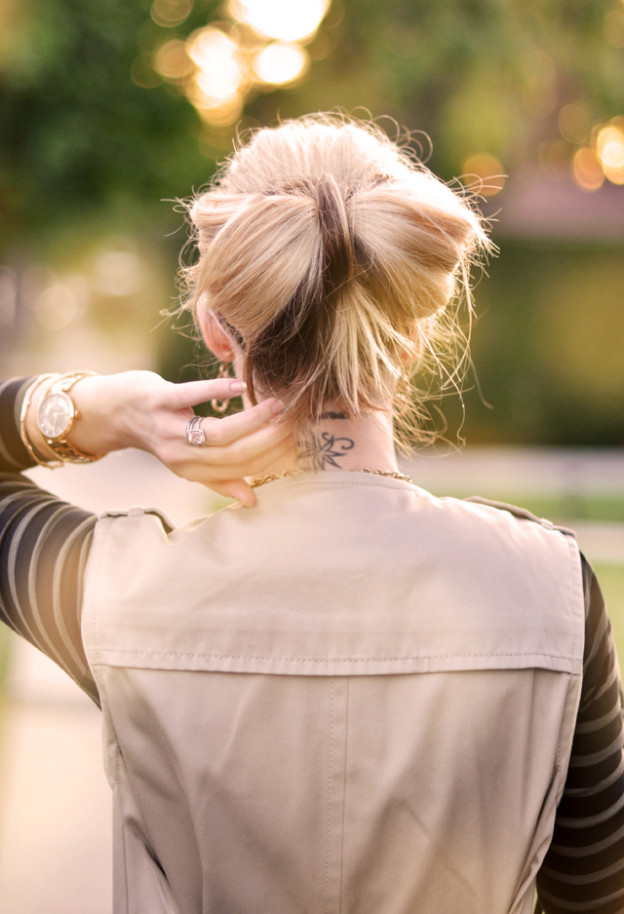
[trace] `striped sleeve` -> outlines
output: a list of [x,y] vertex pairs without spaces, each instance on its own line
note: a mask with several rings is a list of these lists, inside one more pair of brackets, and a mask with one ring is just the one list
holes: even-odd
[[28,387],[33,380],[20,378],[7,381],[0,382],[0,471],[19,471],[35,465],[20,437],[20,410],[22,401]]
[[0,383],[0,619],[62,667],[94,701],[98,702],[97,691],[86,660],[80,632],[80,610],[84,572],[96,519],[95,515],[59,500],[16,472],[31,465],[31,460],[19,436],[18,408],[29,380]]
[[545,914],[572,914],[577,911],[595,914],[622,914],[624,910],[624,768],[622,698],[619,668],[611,628],[601,591],[591,567],[584,559],[583,566],[586,607],[586,636],[583,670],[583,686],[565,789],[557,812],[552,842],[537,879],[539,901]]

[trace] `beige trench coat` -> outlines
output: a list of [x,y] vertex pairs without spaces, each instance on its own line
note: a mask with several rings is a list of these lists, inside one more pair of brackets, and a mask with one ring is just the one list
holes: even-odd
[[160,517],[138,509],[99,520],[87,573],[82,634],[103,703],[106,769],[115,796],[115,914],[494,914],[527,914],[531,912],[535,877],[551,837],[556,805],[563,788],[580,691],[584,620],[580,559],[574,539],[544,524],[486,505],[436,498],[406,482],[349,472],[335,471],[283,479],[259,490],[255,509],[231,508],[181,529],[169,530]]

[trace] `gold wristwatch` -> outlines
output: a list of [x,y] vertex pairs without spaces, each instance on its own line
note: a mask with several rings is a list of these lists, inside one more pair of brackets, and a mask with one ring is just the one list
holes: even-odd
[[59,460],[58,466],[65,462],[82,463],[89,463],[99,459],[98,456],[86,454],[68,442],[67,438],[75,422],[80,415],[70,395],[71,388],[83,378],[95,373],[88,371],[81,371],[62,375],[51,384],[39,404],[37,419],[38,428],[47,446]]

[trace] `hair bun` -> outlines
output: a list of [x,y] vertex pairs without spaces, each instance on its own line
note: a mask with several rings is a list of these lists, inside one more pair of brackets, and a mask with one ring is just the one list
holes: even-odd
[[352,233],[344,197],[335,179],[330,175],[326,175],[317,182],[314,188],[318,204],[318,214],[323,252],[323,282],[324,292],[327,296],[354,277],[357,267],[354,252]]
[[371,261],[371,281],[375,276],[384,284],[397,303],[403,301],[417,318],[428,317],[445,308],[453,294],[458,271],[469,263],[476,238],[477,218],[450,189],[433,177],[424,174],[415,176],[412,186],[379,185],[357,195],[352,201],[354,225],[358,242]]
[[332,402],[353,417],[397,403],[399,380],[427,354],[442,373],[446,340],[461,338],[447,306],[455,293],[470,304],[469,270],[476,253],[489,247],[483,225],[464,199],[407,154],[374,125],[321,114],[255,132],[248,144],[237,150],[220,175],[220,184],[198,198],[191,208],[201,257],[187,272],[191,304],[219,311],[243,339],[245,379],[252,402],[257,389],[264,396],[274,393],[284,399],[285,413],[295,424],[307,425]]
[[248,342],[258,337],[294,298],[320,297],[321,291],[321,270],[320,229],[314,214],[315,202],[308,193],[273,192],[239,195],[233,207],[233,195],[209,192],[198,201],[196,217],[202,253],[199,282],[203,290],[207,306],[221,313]]

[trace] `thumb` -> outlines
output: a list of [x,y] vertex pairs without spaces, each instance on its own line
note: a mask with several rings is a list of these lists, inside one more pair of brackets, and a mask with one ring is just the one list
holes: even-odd
[[214,483],[210,483],[210,488],[222,495],[237,499],[244,507],[253,507],[256,503],[257,499],[253,488],[243,479],[229,480],[225,482]]

